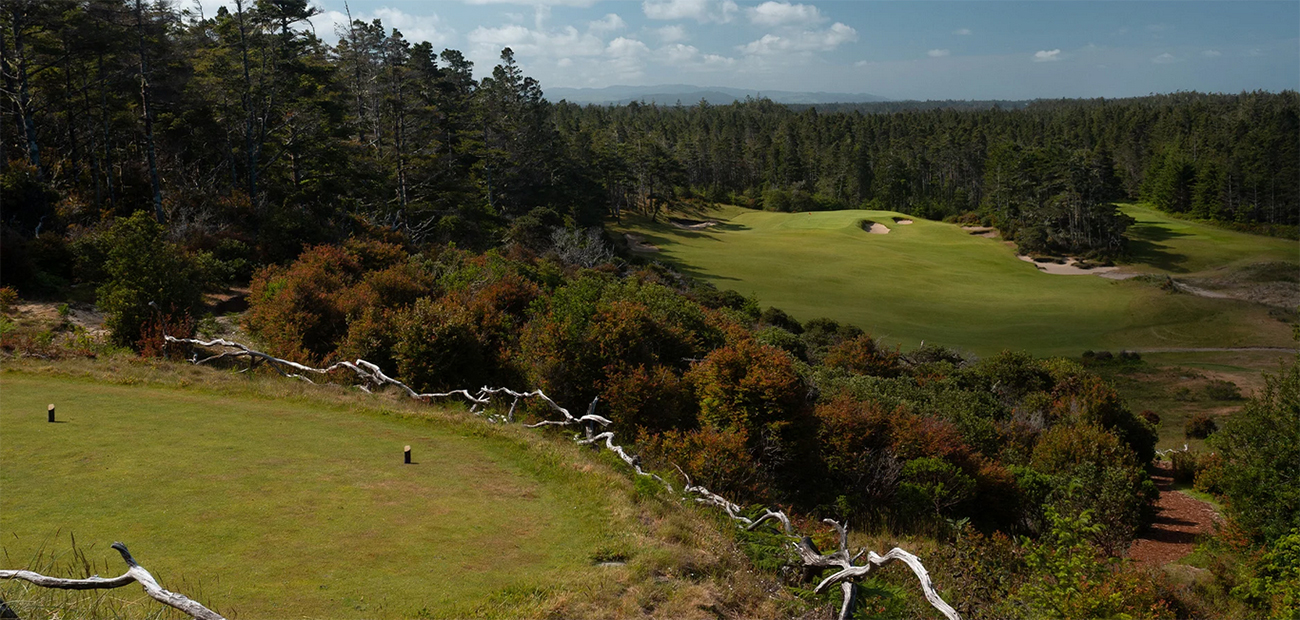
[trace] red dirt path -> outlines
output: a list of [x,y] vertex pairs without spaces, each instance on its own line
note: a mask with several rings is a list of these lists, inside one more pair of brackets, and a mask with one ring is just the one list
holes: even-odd
[[1211,505],[1191,497],[1179,491],[1172,490],[1172,478],[1169,470],[1158,466],[1152,477],[1161,494],[1157,503],[1158,513],[1152,526],[1134,541],[1129,550],[1129,557],[1144,566],[1157,567],[1178,560],[1191,552],[1197,535],[1210,533],[1219,516]]

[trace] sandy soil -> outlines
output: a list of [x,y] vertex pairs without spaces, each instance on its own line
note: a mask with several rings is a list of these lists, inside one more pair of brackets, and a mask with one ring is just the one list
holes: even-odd
[[996,229],[991,227],[969,226],[960,227],[972,235],[987,238],[1000,238],[1000,233]]
[[629,233],[625,233],[625,238],[629,245],[629,249],[634,252],[640,252],[649,253],[658,252],[661,250],[657,246],[644,242],[644,237],[640,235]]
[[879,223],[873,223],[868,231],[868,232],[872,234],[887,234],[891,231],[889,228]]
[[912,219],[898,218],[894,218],[894,223],[901,225],[909,225],[914,223]]
[[1152,477],[1160,492],[1154,524],[1134,541],[1129,550],[1128,556],[1143,566],[1158,567],[1177,560],[1192,552],[1197,535],[1210,533],[1219,517],[1213,507],[1206,503],[1195,499],[1182,492],[1172,490],[1172,479],[1167,463],[1161,462]]
[[1023,261],[1033,264],[1040,270],[1050,274],[1059,275],[1100,275],[1114,271],[1119,267],[1094,267],[1089,269],[1085,269],[1077,266],[1078,261],[1073,258],[1067,258],[1065,264],[1059,264],[1052,262],[1037,262],[1030,257],[1021,255],[1017,257]]
[[690,220],[684,219],[673,218],[668,221],[674,226],[682,229],[695,230],[702,230],[719,224],[719,222],[713,220],[703,221]]
[[[58,309],[59,304],[52,302],[25,302],[15,305],[14,318],[29,320],[44,324],[58,324],[60,320]],[[106,334],[104,326],[104,316],[92,306],[80,304],[74,304],[69,306],[68,322],[81,327],[89,333],[96,336]]]

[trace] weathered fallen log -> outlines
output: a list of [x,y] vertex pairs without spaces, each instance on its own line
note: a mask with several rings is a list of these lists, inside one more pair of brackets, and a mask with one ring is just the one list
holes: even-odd
[[21,579],[45,588],[80,590],[120,588],[134,582],[140,583],[148,595],[161,603],[179,610],[189,615],[196,620],[225,620],[222,616],[184,595],[172,592],[162,588],[152,575],[135,561],[124,544],[115,541],[111,547],[119,552],[129,567],[127,572],[115,578],[103,578],[96,576],[84,579],[68,579],[46,576],[32,571],[22,570],[0,570],[0,579]]
[[[838,582],[844,594],[840,618],[851,618],[856,602],[856,581],[893,562],[900,561],[908,565],[916,575],[927,600],[949,620],[960,620],[960,615],[939,596],[919,558],[897,547],[882,556],[864,549],[851,556],[847,547],[847,528],[833,520],[826,519],[840,534],[840,549],[830,554],[821,554],[809,537],[796,535],[789,518],[784,512],[767,509],[757,520],[744,517],[743,508],[702,486],[694,485],[687,474],[678,468],[685,481],[684,493],[696,495],[695,501],[721,508],[734,520],[751,530],[769,519],[779,521],[804,564],[805,571],[816,572],[829,568],[840,569],[819,583],[815,591],[821,592]],[[283,375],[310,381],[304,375],[287,373],[276,364],[301,372],[325,375],[341,368],[350,369],[364,381],[377,386],[394,385],[413,398],[427,402],[433,399],[459,396],[472,403],[471,411],[477,413],[479,408],[489,405],[493,396],[503,394],[514,398],[507,417],[512,422],[514,409],[521,399],[537,397],[563,416],[560,420],[545,420],[525,426],[532,428],[547,426],[581,426],[586,434],[574,437],[579,444],[598,445],[601,440],[639,475],[653,478],[672,492],[673,486],[661,477],[642,468],[640,459],[615,443],[612,430],[594,435],[592,425],[609,426],[613,421],[594,413],[599,399],[593,400],[584,416],[576,417],[540,391],[518,392],[505,388],[481,388],[475,395],[466,390],[422,394],[403,383],[384,374],[376,365],[361,359],[351,362],[339,362],[324,368],[312,368],[253,350],[241,344],[221,339],[208,341],[175,338],[164,334],[165,341],[207,347],[227,347],[235,350],[200,360],[194,355],[192,363],[201,364],[230,355],[265,360]],[[867,564],[854,565],[865,553]]]

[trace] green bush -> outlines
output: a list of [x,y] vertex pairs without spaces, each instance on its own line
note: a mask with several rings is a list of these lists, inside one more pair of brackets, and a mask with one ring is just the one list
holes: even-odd
[[198,284],[199,278],[193,261],[176,246],[163,240],[163,228],[147,211],[137,211],[133,216],[117,220],[107,234],[105,271],[108,279],[97,291],[99,308],[106,314],[105,323],[112,335],[114,343],[125,346],[136,346],[147,323],[158,320],[161,315],[175,316],[196,313],[200,307],[201,293]]
[[1209,440],[1223,461],[1219,481],[1225,497],[1228,515],[1257,540],[1265,542],[1273,541],[1300,527],[1300,363],[1292,363],[1277,375],[1265,375],[1265,387],[1236,414],[1226,419],[1222,429]]
[[1175,482],[1192,484],[1205,467],[1203,457],[1197,452],[1189,450],[1185,451],[1173,451],[1169,453],[1172,476]]
[[1300,529],[1293,529],[1290,533],[1276,540],[1250,567],[1251,577],[1232,591],[1233,595],[1245,599],[1257,608],[1268,610],[1270,620],[1292,620],[1300,616]]

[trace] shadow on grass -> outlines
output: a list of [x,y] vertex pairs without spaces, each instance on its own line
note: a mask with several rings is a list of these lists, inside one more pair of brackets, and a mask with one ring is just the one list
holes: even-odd
[[1174,273],[1185,273],[1189,271],[1182,265],[1189,259],[1186,255],[1168,251],[1170,246],[1159,243],[1170,239],[1189,236],[1183,233],[1176,232],[1162,226],[1149,224],[1138,224],[1129,227],[1128,234],[1130,239],[1129,248],[1129,257],[1131,261],[1145,263],[1162,270]]

